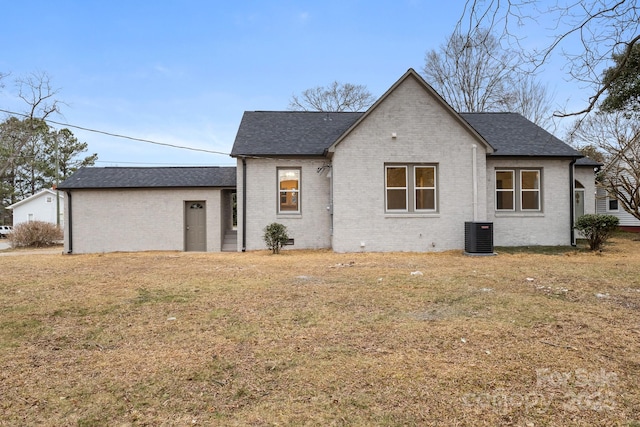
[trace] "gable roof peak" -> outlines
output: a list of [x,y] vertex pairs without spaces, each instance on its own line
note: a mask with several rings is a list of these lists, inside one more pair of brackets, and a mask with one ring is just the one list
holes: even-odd
[[413,68],[409,68],[363,115],[348,129],[329,147],[328,151],[333,152],[340,143],[364,120],[400,86],[407,80],[411,78],[415,79],[421,87],[439,103],[447,112],[453,116],[455,120],[483,145],[485,146],[488,153],[495,151],[493,146],[465,120],[461,117],[459,113],[453,109],[439,93],[425,81],[423,77],[418,74]]

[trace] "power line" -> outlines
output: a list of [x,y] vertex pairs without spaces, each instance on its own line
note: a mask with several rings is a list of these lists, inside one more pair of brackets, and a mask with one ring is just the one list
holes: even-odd
[[[114,137],[163,146],[172,148],[189,150],[194,151],[230,156],[230,153],[221,152],[219,151],[202,149],[166,143],[145,139],[134,137],[93,129],[71,124],[58,122],[50,119],[43,119],[43,121],[63,126],[82,130]],[[26,117],[31,117],[25,114],[2,109],[0,109],[0,112]]]

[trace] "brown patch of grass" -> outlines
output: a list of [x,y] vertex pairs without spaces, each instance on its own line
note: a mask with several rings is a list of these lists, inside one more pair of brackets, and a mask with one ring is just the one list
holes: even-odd
[[516,252],[490,257],[467,257],[458,252],[427,254],[335,254],[328,251],[287,251],[277,256],[264,252],[233,254],[143,253],[70,256],[48,255],[0,257],[0,392],[2,396],[0,425],[485,425],[638,425],[640,401],[638,345],[640,338],[640,243],[621,234],[599,254],[573,250],[551,254]]

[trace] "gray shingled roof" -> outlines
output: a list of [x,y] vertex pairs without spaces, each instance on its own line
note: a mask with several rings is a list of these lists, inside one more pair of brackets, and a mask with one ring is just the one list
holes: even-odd
[[61,190],[84,189],[133,188],[160,188],[183,187],[236,187],[236,167],[88,167],[80,169],[58,186]]
[[575,164],[577,166],[600,167],[604,165],[602,164],[604,163],[598,162],[588,157],[585,157],[578,159]]
[[327,148],[354,123],[365,113],[358,112],[306,112],[284,111],[249,111],[244,113],[233,147],[231,156],[322,156]]
[[459,113],[495,150],[492,156],[578,157],[583,157],[580,153],[556,137],[519,114],[515,113]]
[[[231,154],[233,156],[314,156],[323,155],[326,149],[344,132],[365,113],[294,112],[290,111],[279,112],[255,111],[244,113]],[[581,157],[581,154],[562,141],[517,113],[460,113],[461,117],[467,121],[496,151],[493,156]]]

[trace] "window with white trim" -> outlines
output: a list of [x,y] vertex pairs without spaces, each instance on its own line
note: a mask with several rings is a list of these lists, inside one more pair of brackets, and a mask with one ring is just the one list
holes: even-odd
[[435,165],[415,164],[406,164],[398,165],[392,164],[390,165],[385,165],[385,211],[388,213],[404,213],[408,212],[421,213],[437,212],[437,169]]
[[539,169],[501,169],[495,171],[495,202],[496,211],[501,212],[538,212],[542,211],[541,178],[542,171]]
[[511,170],[496,170],[496,209],[504,211],[515,211],[515,179],[514,181],[515,171]]
[[619,205],[618,200],[614,197],[607,196],[607,211],[614,212],[620,211],[619,210]]
[[540,170],[521,170],[520,175],[521,191],[520,189],[521,209],[524,211],[540,211]]
[[300,213],[300,178],[301,172],[299,168],[278,168],[278,213],[290,214],[293,213]]
[[408,204],[407,166],[386,166],[386,211],[406,212]]

